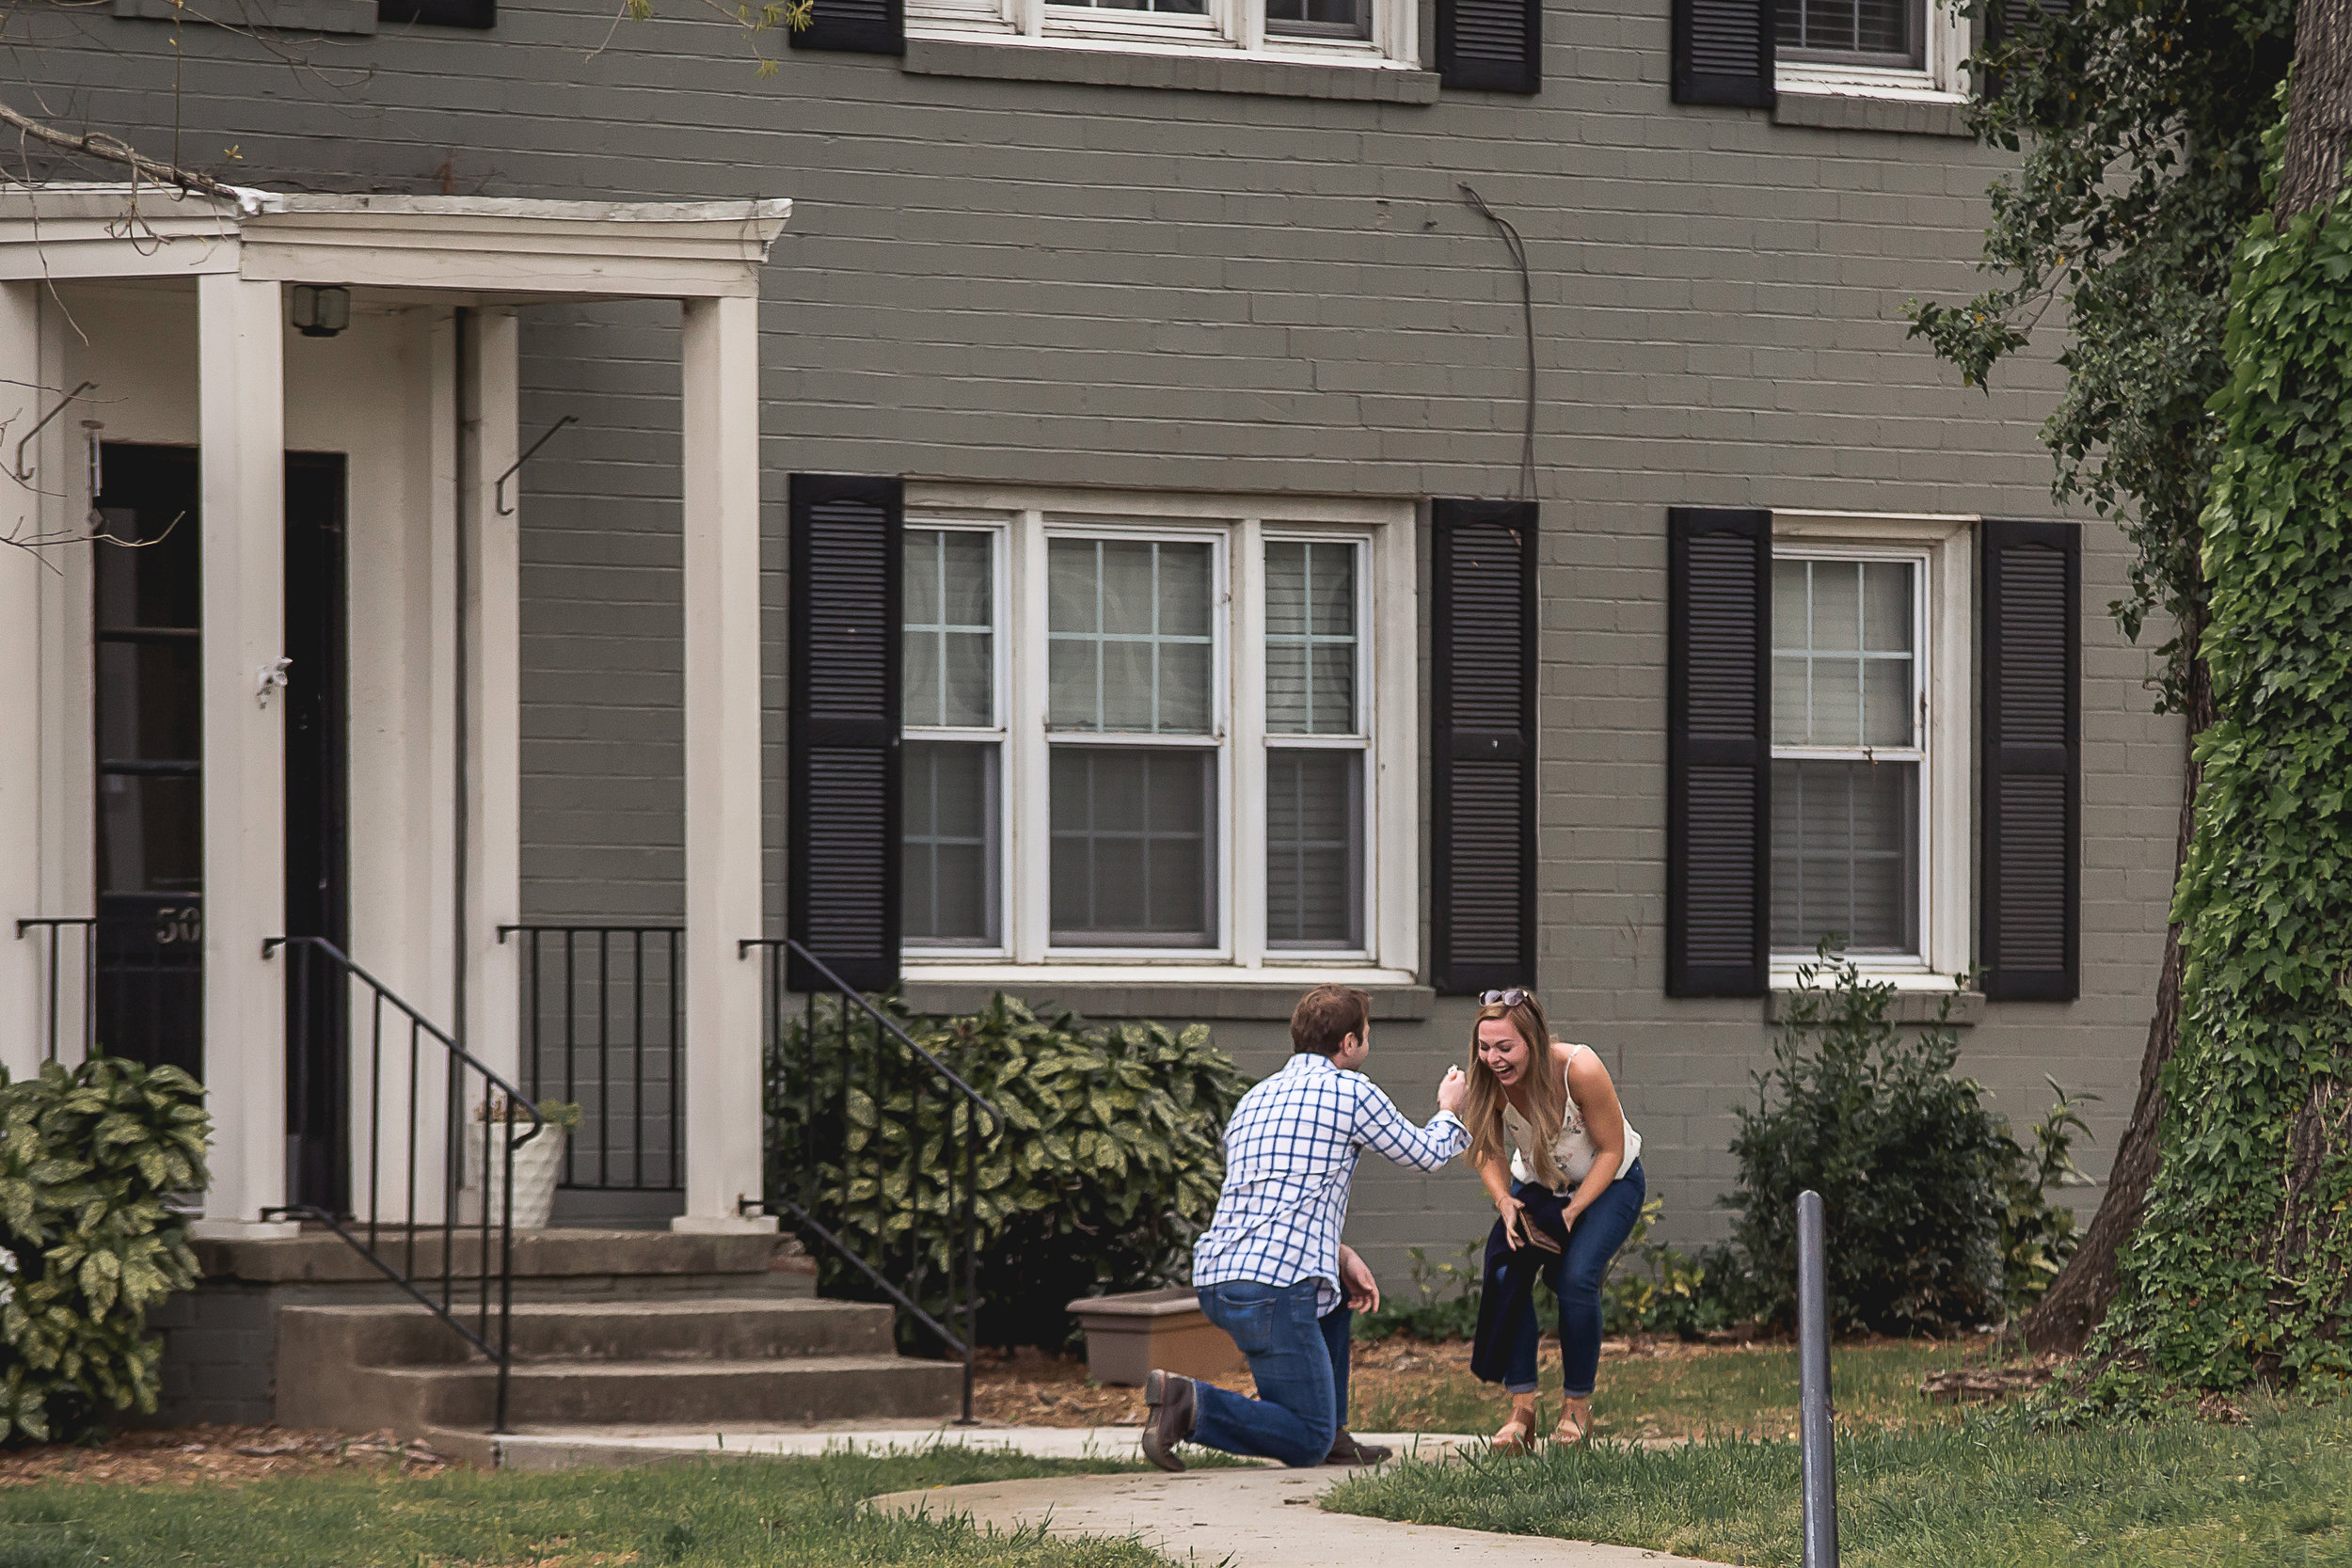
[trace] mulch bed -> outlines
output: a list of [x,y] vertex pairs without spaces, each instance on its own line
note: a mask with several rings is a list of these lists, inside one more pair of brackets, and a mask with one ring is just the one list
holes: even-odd
[[387,1476],[417,1477],[439,1474],[454,1462],[419,1440],[402,1444],[388,1431],[365,1436],[273,1426],[204,1425],[119,1433],[99,1445],[45,1445],[0,1451],[0,1487],[51,1482],[135,1485],[238,1484],[264,1479],[362,1469]]

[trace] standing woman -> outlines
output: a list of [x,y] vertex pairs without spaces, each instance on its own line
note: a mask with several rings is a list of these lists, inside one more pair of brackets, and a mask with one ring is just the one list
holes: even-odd
[[1461,1117],[1472,1137],[1469,1153],[1499,1212],[1486,1250],[1473,1370],[1484,1381],[1502,1383],[1511,1399],[1510,1417],[1492,1440],[1496,1449],[1525,1452],[1535,1433],[1538,1336],[1532,1285],[1540,1274],[1558,1296],[1565,1402],[1552,1439],[1574,1444],[1589,1435],[1602,1328],[1600,1289],[1610,1264],[1638,1220],[1645,1191],[1638,1133],[1626,1122],[1609,1072],[1591,1049],[1554,1040],[1535,995],[1514,989],[1484,993],[1476,1016],[1473,1062]]

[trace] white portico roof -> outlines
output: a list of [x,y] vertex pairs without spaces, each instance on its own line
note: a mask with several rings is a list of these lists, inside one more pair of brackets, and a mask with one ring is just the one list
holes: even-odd
[[174,192],[148,183],[61,183],[0,190],[0,279],[165,278],[230,272],[250,280],[424,291],[470,303],[517,303],[552,298],[756,296],[758,270],[790,213],[789,199],[662,202],[567,201],[474,197],[294,194],[238,188],[235,200]]

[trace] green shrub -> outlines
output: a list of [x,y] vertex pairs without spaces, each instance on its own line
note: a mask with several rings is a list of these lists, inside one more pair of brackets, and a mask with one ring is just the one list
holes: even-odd
[[[1002,1112],[1006,1125],[982,1137],[975,1151],[982,1340],[1061,1345],[1071,1333],[1066,1303],[1088,1294],[1145,1289],[1185,1277],[1192,1242],[1212,1217],[1222,1177],[1221,1130],[1247,1084],[1202,1024],[1174,1032],[1152,1022],[1089,1028],[1070,1012],[1042,1018],[1001,992],[976,1015],[921,1019],[892,997],[875,1003]],[[835,1003],[820,997],[814,1015],[815,1068],[807,1045],[810,1018],[789,1021],[767,1071],[771,1197],[799,1200],[825,1226],[894,1279],[914,1278],[914,1295],[934,1310],[947,1299],[949,1177],[961,1194],[969,1106],[939,1089],[935,1076],[907,1069],[905,1050],[853,1015],[845,1048]],[[838,1293],[874,1294],[857,1271],[819,1245],[820,1285]],[[825,1108],[846,1104],[847,1115],[834,1121]]]
[[1734,1249],[1720,1244],[1694,1255],[1684,1254],[1664,1242],[1649,1240],[1649,1232],[1663,1212],[1662,1198],[1647,1199],[1603,1289],[1604,1331],[1609,1334],[1674,1334],[1689,1339],[1755,1319],[1757,1307],[1747,1269]]
[[[1794,1318],[1796,1266],[1795,1199],[1807,1187],[1821,1193],[1827,1219],[1827,1291],[1833,1324],[1840,1330],[1945,1333],[2001,1317],[2004,1271],[2001,1248],[2007,1125],[1983,1105],[1979,1085],[1951,1075],[1959,1052],[1947,997],[1935,1023],[1908,1033],[1889,1020],[1895,988],[1868,981],[1824,942],[1819,961],[1803,967],[1771,1070],[1756,1075],[1759,1105],[1737,1110],[1738,1184],[1724,1202],[1738,1212],[1733,1230],[1769,1316],[1783,1323]],[[1826,990],[1815,983],[1826,970],[1833,981]]]
[[177,1069],[97,1054],[72,1070],[51,1062],[36,1076],[12,1083],[0,1071],[0,1440],[63,1441],[92,1434],[112,1412],[155,1410],[161,1344],[143,1325],[146,1309],[198,1278],[184,1219],[166,1205],[167,1194],[205,1187],[208,1124],[200,1085]]

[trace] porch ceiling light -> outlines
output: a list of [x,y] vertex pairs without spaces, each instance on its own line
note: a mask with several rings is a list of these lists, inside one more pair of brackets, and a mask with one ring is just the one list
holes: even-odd
[[333,337],[348,327],[350,317],[350,294],[347,287],[297,285],[292,289],[292,323],[303,335],[310,337]]

